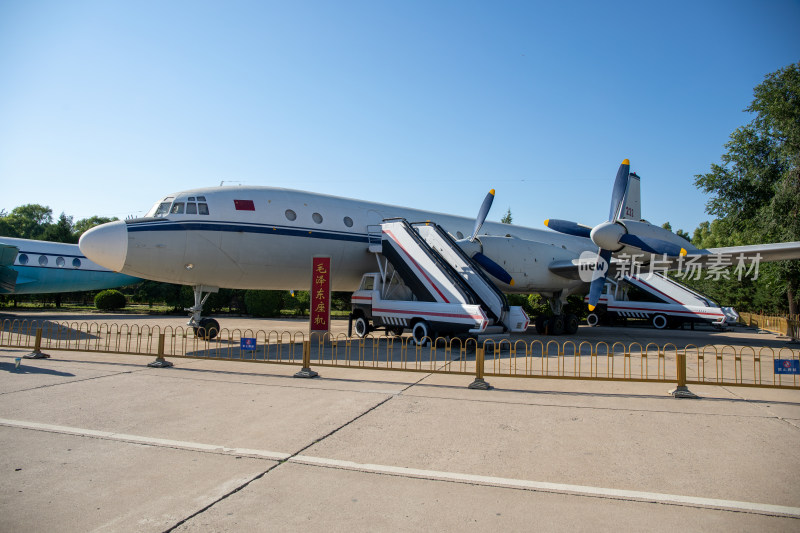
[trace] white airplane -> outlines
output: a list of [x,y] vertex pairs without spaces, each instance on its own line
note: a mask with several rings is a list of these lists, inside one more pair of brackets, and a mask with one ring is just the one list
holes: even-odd
[[73,244],[5,237],[0,237],[0,294],[36,294],[87,291],[111,288],[138,283],[141,279],[112,271],[95,263],[82,254],[78,246]]
[[[274,187],[220,187],[196,189],[168,195],[154,205],[144,217],[108,223],[89,230],[80,238],[80,249],[89,259],[114,271],[151,280],[194,286],[195,299],[190,326],[219,329],[217,321],[201,318],[202,306],[209,294],[221,288],[284,290],[306,289],[310,286],[312,257],[318,255],[331,257],[331,290],[356,291],[362,274],[375,270],[375,255],[369,251],[369,242],[380,242],[380,224],[383,219],[399,217],[412,221],[433,221],[449,232],[463,249],[493,277],[498,287],[506,293],[538,293],[548,298],[557,321],[573,321],[577,330],[577,318],[562,315],[562,306],[569,294],[590,292],[590,306],[596,305],[613,255],[630,254],[675,261],[684,256],[707,256],[713,253],[760,253],[760,261],[800,258],[800,242],[701,251],[673,233],[640,220],[639,177],[629,174],[629,163],[626,158],[616,177],[609,220],[593,228],[552,218],[544,223],[554,231],[490,222],[484,223],[493,195],[492,190],[475,219],[403,207]],[[582,280],[581,271],[587,268],[586,256],[595,274],[592,283]]]

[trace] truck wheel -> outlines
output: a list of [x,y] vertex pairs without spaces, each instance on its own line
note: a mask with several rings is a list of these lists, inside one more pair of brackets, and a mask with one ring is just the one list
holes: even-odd
[[353,322],[354,326],[354,332],[357,337],[362,338],[366,336],[369,332],[369,324],[366,318],[362,316],[357,316]]
[[590,327],[595,327],[599,324],[600,318],[598,314],[594,312],[592,312],[588,314],[586,319],[587,323]]
[[663,329],[667,327],[668,321],[665,315],[661,314],[657,314],[652,317],[651,322],[654,328],[659,329]]
[[415,323],[412,329],[411,335],[416,345],[424,346],[428,344],[431,340],[431,336],[432,336],[430,328],[427,322],[422,320]]
[[565,334],[569,335],[573,335],[577,333],[579,326],[579,321],[576,315],[570,313],[566,315],[566,318],[564,324],[564,330]]

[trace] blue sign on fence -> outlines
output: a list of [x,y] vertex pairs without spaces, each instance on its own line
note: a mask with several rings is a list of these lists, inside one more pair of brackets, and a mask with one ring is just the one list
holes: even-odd
[[240,345],[241,350],[256,350],[256,338],[241,338]]
[[800,360],[792,359],[775,359],[774,362],[774,370],[775,374],[800,374]]

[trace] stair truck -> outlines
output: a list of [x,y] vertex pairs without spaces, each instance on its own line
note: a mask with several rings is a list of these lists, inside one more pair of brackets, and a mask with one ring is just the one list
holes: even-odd
[[681,327],[685,323],[709,323],[713,326],[720,329],[738,321],[739,317],[733,307],[722,307],[711,299],[695,291],[660,273],[652,272],[647,274],[626,276],[618,280],[608,279],[596,310],[587,316],[587,325],[594,326],[603,323],[610,323],[631,318],[648,320],[656,329]]
[[520,306],[509,306],[503,294],[442,228],[429,222],[412,224],[403,219],[386,219],[381,225],[381,246],[371,250],[377,253],[379,271],[365,274],[358,289],[351,297],[351,316],[352,332],[361,337],[376,329],[383,329],[399,335],[409,328],[415,341],[420,342],[440,336],[497,334],[508,331],[517,332],[526,331],[530,321]]

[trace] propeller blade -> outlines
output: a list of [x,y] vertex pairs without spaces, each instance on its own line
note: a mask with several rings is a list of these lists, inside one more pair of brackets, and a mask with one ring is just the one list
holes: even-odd
[[514,281],[511,275],[502,267],[486,256],[483,253],[479,252],[472,256],[472,258],[491,275],[502,282],[514,286]]
[[587,226],[570,221],[555,219],[548,219],[543,222],[545,226],[555,231],[562,233],[581,237],[590,238],[592,227]]
[[495,190],[493,188],[487,195],[484,200],[479,210],[475,223],[474,229],[472,234],[469,240],[473,242],[477,235],[487,216],[493,202],[495,194]]
[[647,237],[642,237],[631,234],[625,234],[620,237],[619,242],[628,245],[639,248],[644,251],[652,254],[672,256],[686,256],[687,250],[679,245],[659,239]]
[[599,249],[598,258],[592,278],[589,295],[588,307],[590,311],[594,310],[600,298],[609,269],[609,264],[612,253],[610,250]]
[[624,200],[625,194],[627,187],[630,168],[630,163],[628,159],[624,159],[619,168],[616,177],[612,193],[608,222],[615,221],[618,217],[621,206]]

